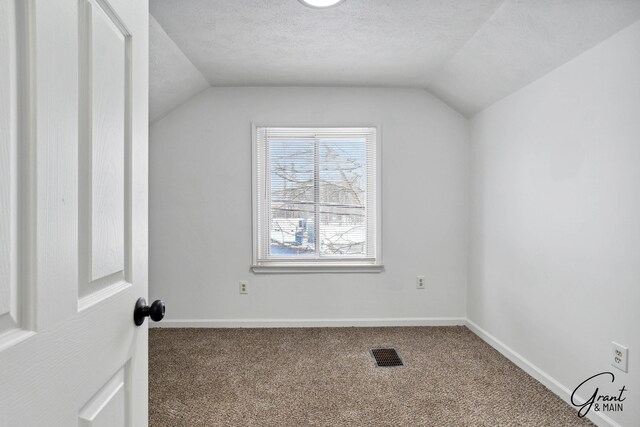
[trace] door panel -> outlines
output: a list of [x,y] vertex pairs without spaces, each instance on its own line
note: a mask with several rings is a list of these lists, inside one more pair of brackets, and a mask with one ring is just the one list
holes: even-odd
[[147,426],[147,324],[135,327],[132,315],[137,297],[147,296],[147,203],[148,1],[141,0],[0,0],[0,423],[3,427],[58,426]]
[[18,31],[18,25],[25,22],[21,9],[15,2],[0,1],[0,350],[29,335],[29,314],[32,310],[25,275],[20,272],[24,259],[23,250],[28,247],[29,237],[22,230],[28,224],[29,211],[24,203],[27,199],[24,182],[25,175],[29,170],[28,144],[19,144],[20,94],[19,78],[24,68],[18,54],[21,46]]
[[81,91],[80,110],[80,139],[87,142],[80,144],[80,221],[79,225],[81,245],[79,307],[83,309],[127,287],[125,262],[130,252],[130,235],[128,231],[131,220],[130,202],[127,197],[130,193],[130,164],[131,117],[129,108],[130,98],[130,34],[114,10],[104,1],[83,0],[80,13],[81,46],[79,75]]
[[126,378],[124,366],[102,387],[80,411],[79,416],[79,427],[124,427],[130,425],[127,418],[128,406],[127,388],[125,382]]
[[125,184],[124,179],[125,141],[128,137],[125,130],[126,109],[128,70],[128,35],[122,33],[115,17],[109,16],[101,7],[91,6],[91,89],[92,133],[87,145],[91,146],[92,155],[91,164],[91,225],[91,277],[92,281],[124,271],[124,209]]
[[17,208],[16,168],[17,162],[16,87],[16,42],[14,22],[10,17],[15,16],[15,5],[11,3],[0,3],[0,59],[0,116],[0,234],[1,238],[0,243],[0,337],[19,327],[19,317],[17,309],[20,302],[17,292]]

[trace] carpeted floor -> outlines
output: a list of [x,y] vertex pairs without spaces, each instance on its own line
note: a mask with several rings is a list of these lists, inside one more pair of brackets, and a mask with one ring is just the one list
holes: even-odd
[[[150,329],[150,426],[163,427],[222,426],[226,427],[353,426],[593,426],[588,420],[577,418],[576,411],[464,327],[416,327],[408,328],[232,329]],[[367,350],[377,346],[390,346],[398,349],[407,366],[403,368],[376,368]]]

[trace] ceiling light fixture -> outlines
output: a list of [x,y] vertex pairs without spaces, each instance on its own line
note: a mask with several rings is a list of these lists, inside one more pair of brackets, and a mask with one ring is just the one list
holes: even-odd
[[327,8],[336,6],[344,2],[346,0],[299,0],[300,2],[306,6],[313,8]]

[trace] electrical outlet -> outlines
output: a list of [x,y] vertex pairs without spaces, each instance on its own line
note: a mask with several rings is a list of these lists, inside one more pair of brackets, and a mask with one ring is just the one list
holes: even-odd
[[628,348],[614,342],[612,342],[611,365],[623,371],[624,372],[628,372]]
[[240,281],[239,284],[239,293],[242,294],[249,294],[248,281]]
[[416,288],[419,289],[425,289],[425,277],[423,276],[417,276],[416,279]]

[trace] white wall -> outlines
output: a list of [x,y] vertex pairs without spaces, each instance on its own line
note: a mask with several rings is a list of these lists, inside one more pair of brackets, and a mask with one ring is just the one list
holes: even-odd
[[[617,389],[624,383],[629,390],[623,413],[608,413],[624,426],[637,426],[640,419],[640,23],[636,23],[587,52],[474,117],[471,122],[472,146],[472,224],[468,318],[570,390],[591,375],[608,370],[615,372]],[[609,366],[610,343],[612,339],[630,348],[629,375]]]
[[[152,125],[150,132],[150,298],[163,298],[167,306],[167,321],[191,319],[240,321],[262,319],[316,319],[321,320],[354,319],[403,319],[406,324],[431,323],[424,318],[464,318],[466,309],[466,291],[468,235],[468,121],[427,92],[418,90],[326,88],[211,88]],[[249,271],[252,258],[251,215],[251,122],[266,124],[299,123],[303,125],[345,123],[372,123],[382,125],[382,157],[383,171],[382,204],[384,274],[360,274],[256,275]],[[426,275],[427,291],[418,291],[415,285],[415,275]],[[250,295],[239,295],[238,280],[250,281]],[[363,324],[352,320],[345,320],[336,324]]]

